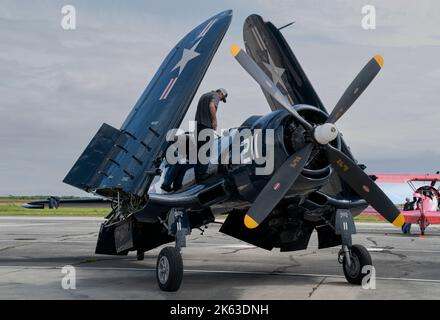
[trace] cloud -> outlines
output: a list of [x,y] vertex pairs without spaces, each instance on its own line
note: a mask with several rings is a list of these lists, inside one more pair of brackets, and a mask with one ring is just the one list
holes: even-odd
[[[440,3],[436,1],[389,0],[385,1],[375,0],[366,1],[362,0],[336,0],[332,1],[310,0],[284,0],[272,1],[256,0],[263,15],[270,20],[277,21],[279,26],[293,20],[297,22],[295,26],[286,30],[286,34],[292,34],[304,41],[314,41],[319,40],[330,43],[336,43],[350,45],[370,45],[402,47],[436,45],[440,44],[438,15],[440,15]],[[377,29],[366,31],[360,26],[363,17],[362,8],[367,5],[373,5],[376,10],[376,17]]]
[[200,22],[225,8],[234,8],[233,22],[210,67],[196,95],[185,120],[193,119],[198,97],[204,92],[221,87],[229,90],[228,103],[219,105],[219,122],[221,127],[239,126],[249,115],[268,113],[269,108],[259,87],[229,55],[229,43],[242,41],[241,28],[246,15],[256,12],[279,26],[294,20],[298,23],[282,31],[327,108],[331,110],[349,83],[372,56],[379,52],[385,56],[385,67],[350,111],[338,124],[360,162],[367,163],[369,171],[396,172],[431,172],[438,169],[439,152],[435,145],[438,134],[438,85],[440,78],[439,53],[439,4],[434,1],[423,1],[416,5],[409,1],[368,1],[377,7],[378,29],[367,32],[360,27],[362,1],[269,1],[209,3],[194,0],[187,2],[163,1],[154,4],[138,1],[130,2],[130,6],[118,1],[71,1],[77,8],[78,22],[76,31],[63,31],[60,26],[62,1],[17,2],[4,0],[0,6],[0,138],[1,149],[0,170],[0,194],[82,194],[78,190],[62,183],[62,179],[103,122],[119,127],[169,51],[179,39]]

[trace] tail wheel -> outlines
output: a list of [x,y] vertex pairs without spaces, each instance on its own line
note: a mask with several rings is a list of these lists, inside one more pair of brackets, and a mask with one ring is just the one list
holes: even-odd
[[163,291],[167,291],[172,292],[178,290],[181,284],[183,276],[183,264],[182,257],[178,249],[171,247],[166,247],[161,250],[157,260],[156,271],[156,277],[159,288]]
[[360,245],[353,245],[351,248],[351,252],[350,256],[351,262],[349,267],[347,263],[345,256],[343,262],[343,268],[344,274],[348,282],[352,284],[356,284],[360,285],[364,276],[362,272],[363,267],[367,265],[372,265],[372,260],[370,255],[366,248]]

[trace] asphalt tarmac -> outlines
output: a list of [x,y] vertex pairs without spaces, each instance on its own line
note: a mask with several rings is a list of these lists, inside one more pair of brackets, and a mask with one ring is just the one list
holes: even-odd
[[[413,235],[406,236],[389,224],[381,223],[357,223],[358,234],[354,235],[353,243],[365,245],[372,255],[376,273],[376,289],[368,289],[348,284],[343,275],[342,267],[337,261],[338,247],[321,250],[317,250],[317,237],[313,234],[308,250],[282,253],[275,250],[271,252],[252,246],[218,232],[219,225],[211,224],[202,237],[198,230],[193,230],[183,254],[185,269],[184,279],[180,291],[173,293],[161,292],[157,287],[155,275],[156,258],[161,248],[145,253],[145,261],[137,261],[134,252],[124,257],[101,256],[93,254],[101,219],[93,218],[60,218],[0,217],[0,299],[399,299],[440,299],[440,227],[428,226],[426,237],[420,237],[418,226],[413,226]],[[75,289],[63,289],[63,266],[74,266],[76,278]]]

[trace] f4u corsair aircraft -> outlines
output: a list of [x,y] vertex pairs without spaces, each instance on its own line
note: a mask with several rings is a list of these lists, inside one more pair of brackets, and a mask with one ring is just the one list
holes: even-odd
[[[362,212],[369,204],[396,226],[401,226],[404,222],[400,212],[364,171],[365,166],[358,164],[334,124],[351,106],[370,83],[383,66],[383,57],[376,56],[370,60],[350,85],[329,115],[280,31],[271,23],[256,15],[249,16],[244,23],[244,40],[246,52],[237,45],[231,45],[231,53],[240,64],[260,85],[272,111],[264,116],[250,116],[237,130],[274,129],[274,172],[270,175],[255,175],[256,163],[211,165],[211,175],[199,184],[193,179],[177,192],[167,193],[148,192],[155,178],[163,174],[161,167],[169,143],[165,138],[169,129],[178,128],[213,57],[232,19],[232,11],[224,11],[202,23],[183,38],[171,51],[119,130],[106,124],[102,126],[65,178],[64,182],[107,199],[111,204],[112,210],[101,227],[96,249],[96,254],[125,255],[130,251],[144,252],[167,243],[175,242],[175,246],[164,247],[157,258],[157,281],[161,290],[177,291],[184,275],[181,250],[190,231],[215,221],[214,213],[229,213],[219,231],[231,236],[267,250],[295,251],[307,248],[311,233],[317,231],[320,249],[342,245],[338,258],[348,282],[360,285],[363,275],[361,271],[364,265],[372,265],[371,257],[364,247],[352,244],[352,235],[356,232],[353,217]],[[41,203],[30,203],[31,207],[45,205]],[[55,199],[55,206],[64,201]],[[90,203],[95,200],[81,200]]]

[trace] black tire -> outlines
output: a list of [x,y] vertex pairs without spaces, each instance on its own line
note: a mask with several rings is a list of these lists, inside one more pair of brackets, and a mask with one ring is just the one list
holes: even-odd
[[369,253],[365,247],[360,245],[353,245],[351,249],[351,267],[347,266],[345,255],[343,261],[343,269],[345,277],[349,283],[358,285],[362,284],[362,280],[364,276],[362,272],[362,268],[367,265],[372,265],[372,261],[371,257]]
[[183,264],[182,257],[178,249],[171,247],[164,247],[161,251],[158,257],[156,267],[156,277],[159,288],[163,291],[173,292],[178,290],[181,284],[183,276]]

